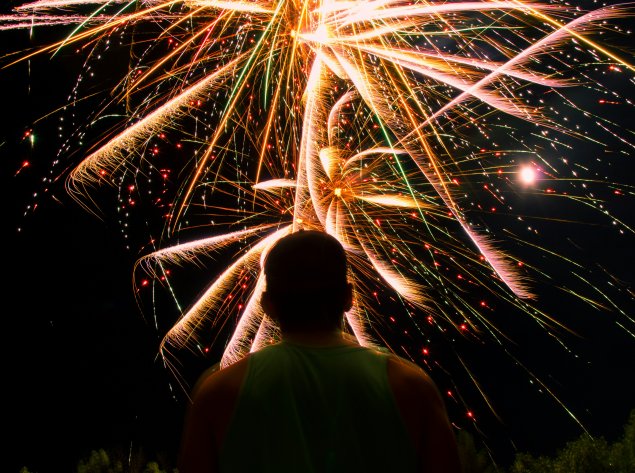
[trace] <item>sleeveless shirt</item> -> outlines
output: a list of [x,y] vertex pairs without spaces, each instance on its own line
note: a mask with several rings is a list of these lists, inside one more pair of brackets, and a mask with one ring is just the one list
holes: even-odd
[[282,342],[264,348],[250,355],[246,374],[220,454],[220,466],[223,473],[259,472],[294,473],[377,472],[416,472],[416,453],[397,406],[387,376],[387,354],[359,346],[311,347]]

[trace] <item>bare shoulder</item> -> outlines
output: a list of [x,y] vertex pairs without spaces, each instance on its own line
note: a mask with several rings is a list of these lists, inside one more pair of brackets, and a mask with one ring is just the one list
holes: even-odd
[[422,376],[427,378],[428,376],[422,368],[414,363],[401,357],[391,353],[388,357],[388,364],[390,369],[398,373],[408,376],[408,375],[418,377]]
[[459,457],[453,432],[447,414],[444,402],[436,385],[428,374],[418,365],[394,355],[388,358],[387,367],[388,379],[404,423],[411,437],[419,458],[419,467],[417,471],[426,472],[432,471],[440,473],[458,473],[460,469]]
[[239,391],[247,371],[248,361],[248,356],[231,365],[221,369],[213,368],[203,373],[199,378],[192,392],[192,400],[194,404],[205,403],[211,402],[216,403],[235,398]]
[[200,376],[192,391],[192,402],[189,407],[185,419],[178,462],[178,470],[184,473],[208,473],[217,471],[218,455],[245,375],[249,359],[246,358],[223,369],[211,368]]
[[422,396],[429,402],[440,398],[437,387],[431,377],[418,365],[396,355],[390,355],[388,359],[387,368],[389,381],[396,395],[400,394],[407,397],[417,397],[420,401]]

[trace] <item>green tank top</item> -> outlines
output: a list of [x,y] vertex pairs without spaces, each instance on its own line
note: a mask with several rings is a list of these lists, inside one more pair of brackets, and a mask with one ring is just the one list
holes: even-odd
[[220,455],[220,465],[222,473],[264,473],[399,472],[416,472],[416,454],[396,404],[387,377],[387,354],[357,346],[309,347],[282,342],[251,354],[246,374]]

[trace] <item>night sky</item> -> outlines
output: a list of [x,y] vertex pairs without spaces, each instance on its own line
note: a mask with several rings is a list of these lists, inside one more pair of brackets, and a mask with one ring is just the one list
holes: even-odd
[[[0,190],[4,206],[3,341],[5,463],[3,470],[17,472],[22,465],[40,473],[70,471],[91,449],[114,447],[165,455],[169,464],[174,462],[186,400],[185,391],[200,369],[218,360],[223,341],[205,358],[182,358],[192,364],[183,367],[181,380],[166,369],[158,356],[159,343],[170,322],[154,323],[149,305],[138,306],[132,283],[134,262],[148,249],[143,225],[124,232],[112,205],[117,190],[98,191],[106,203],[103,218],[91,214],[65,193],[63,175],[78,156],[64,157],[53,165],[62,143],[57,130],[60,116],[70,116],[57,110],[66,102],[82,69],[82,55],[63,50],[55,59],[44,56],[0,70],[0,85],[3,95],[0,142]],[[635,339],[615,323],[626,320],[615,310],[598,311],[584,304],[567,302],[563,308],[560,292],[546,285],[538,289],[544,307],[554,310],[577,334],[563,334],[567,349],[530,322],[513,319],[513,314],[500,320],[518,356],[557,392],[564,405],[576,414],[591,434],[615,441],[635,404],[634,360]],[[508,360],[503,363],[501,350],[487,343],[467,342],[461,345],[463,356],[469,356],[479,384],[490,394],[499,419],[486,410],[482,399],[474,399],[476,422],[470,423],[461,408],[448,399],[449,411],[457,424],[482,437],[499,463],[508,464],[516,450],[548,455],[583,432],[558,403],[529,383],[523,369]],[[614,278],[619,307],[627,316],[634,317],[634,234],[621,235],[599,220],[591,225],[543,223],[546,244],[576,249],[577,261],[594,268],[593,278]],[[621,202],[611,207],[628,224],[633,225],[633,192],[635,168],[631,155],[618,159],[609,173],[625,184]],[[180,287],[186,294],[197,295],[206,285],[205,275],[218,269],[212,266],[191,271]],[[26,31],[0,31],[2,51],[21,50],[31,44]],[[385,335],[396,347],[416,343],[389,326]],[[39,33],[31,41],[42,44],[62,30]],[[614,107],[614,120],[629,120],[623,115],[633,109]],[[73,111],[78,115],[92,107],[89,99]],[[584,212],[570,219],[589,222]],[[445,391],[446,379],[441,377],[438,382]],[[454,382],[469,384],[467,379]]]

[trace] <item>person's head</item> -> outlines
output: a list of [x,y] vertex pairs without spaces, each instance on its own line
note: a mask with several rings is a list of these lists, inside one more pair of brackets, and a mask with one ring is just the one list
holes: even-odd
[[281,238],[266,255],[264,263],[264,272],[266,280],[266,290],[261,301],[265,312],[279,324],[283,332],[320,331],[332,330],[341,328],[344,312],[352,307],[352,287],[347,281],[347,260],[345,251],[338,240],[326,233],[312,230],[301,230]]

